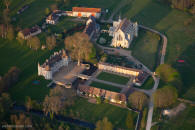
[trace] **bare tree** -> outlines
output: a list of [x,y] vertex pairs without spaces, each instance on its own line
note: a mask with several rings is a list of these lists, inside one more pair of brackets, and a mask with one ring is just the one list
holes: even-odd
[[[32,126],[32,122],[31,119],[24,114],[22,113],[20,113],[19,116],[15,115],[11,115],[10,119],[11,117],[11,122],[14,124],[20,126],[18,125],[23,125],[24,127],[22,129],[26,129],[28,127]],[[21,130],[21,128],[22,127],[16,127],[16,130]],[[32,127],[31,129],[33,129]]]
[[32,103],[33,103],[30,97],[27,97],[27,99],[25,105],[27,109],[27,111],[31,111],[29,110],[32,109]]
[[44,101],[43,104],[43,110],[47,116],[48,112],[49,113],[51,118],[52,120],[54,115],[54,114],[58,114],[62,109],[64,109],[67,104],[66,105],[66,101],[68,101],[68,99],[73,99],[73,96],[77,95],[71,90],[73,89],[66,89],[59,86],[55,87],[54,89],[50,90],[50,92],[49,96],[46,96]]
[[70,53],[72,58],[78,60],[78,65],[80,65],[81,60],[88,60],[90,59],[90,55],[92,52],[93,44],[91,43],[89,38],[87,34],[79,32],[76,33],[72,36],[67,37],[64,42],[65,42],[65,47]]
[[40,48],[41,44],[40,46],[40,41],[38,37],[36,36],[32,37],[27,40],[27,45],[31,48],[36,50]]
[[56,39],[54,35],[46,37],[46,44],[48,49],[51,50],[56,47]]
[[104,117],[102,121],[100,120],[96,123],[96,127],[95,130],[112,130],[113,128],[112,123],[108,121],[108,118],[106,117]]
[[134,92],[130,95],[129,95],[128,99],[130,104],[134,107],[140,110],[142,110],[145,105],[146,105],[148,101],[148,97],[142,92],[134,91],[136,92]]
[[6,9],[9,9],[10,3],[11,5],[12,0],[4,0],[4,3],[6,7]]

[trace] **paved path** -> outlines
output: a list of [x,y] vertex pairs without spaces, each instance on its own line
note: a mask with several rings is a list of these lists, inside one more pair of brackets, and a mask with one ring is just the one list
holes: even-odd
[[[148,115],[147,119],[146,130],[150,130],[152,126],[152,119],[154,107],[152,93],[154,93],[158,87],[158,86],[160,79],[154,76],[153,72],[146,66],[136,59],[131,55],[130,51],[129,51],[122,49],[118,49],[114,48],[104,47],[98,44],[97,44],[100,48],[104,49],[108,53],[112,54],[114,53],[118,53],[120,55],[127,56],[127,58],[133,61],[137,64],[141,64],[143,65],[143,69],[150,74],[153,78],[155,83],[152,89],[153,90],[146,90],[135,88],[134,89],[138,91],[141,91],[145,93],[150,96],[149,108]],[[167,37],[163,34],[155,30],[148,27],[142,26],[144,25],[139,25],[139,28],[146,29],[144,30],[150,31],[159,35],[163,40],[163,44],[161,52],[160,63],[160,64],[164,64],[165,54],[166,54],[167,42]],[[101,21],[104,22],[112,23],[113,21],[114,20],[110,19],[107,21]],[[111,50],[109,51],[106,50]]]
[[[153,29],[146,27],[142,25],[139,25],[140,28],[150,31],[159,35],[163,40],[163,45],[161,53],[160,62],[160,64],[164,64],[165,54],[166,54],[167,42],[167,37],[163,34]],[[153,101],[153,97],[151,93],[149,105],[148,117],[147,118],[146,130],[150,130],[152,126],[152,119],[154,107]],[[160,79],[155,77],[154,75],[153,78],[155,82],[154,86],[152,90],[154,90],[151,92],[154,93],[155,92],[158,87],[158,86]]]

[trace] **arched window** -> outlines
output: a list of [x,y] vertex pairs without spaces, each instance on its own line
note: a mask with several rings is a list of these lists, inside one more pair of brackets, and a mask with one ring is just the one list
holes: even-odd
[[119,34],[117,38],[117,40],[122,41],[122,36]]

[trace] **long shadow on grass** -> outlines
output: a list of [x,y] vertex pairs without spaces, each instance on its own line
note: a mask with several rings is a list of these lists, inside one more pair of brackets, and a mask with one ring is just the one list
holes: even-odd
[[187,90],[189,90],[195,83],[194,76],[195,78],[195,67],[194,69],[195,63],[194,57],[195,55],[195,44],[193,44],[189,46],[181,55],[177,60],[182,59],[180,60],[184,60],[184,63],[180,63],[176,61],[173,65],[179,72],[180,73],[183,84],[181,88],[180,93],[181,96],[187,92]]
[[[153,26],[160,22],[163,18],[169,14],[171,10],[172,9],[168,7],[164,7],[167,6],[159,3],[160,2],[156,2],[152,0],[149,2],[148,2],[147,6],[144,7],[141,11],[131,18],[134,21],[138,21],[139,24],[141,24],[151,27],[155,27]],[[133,5],[131,6],[135,6],[137,5]]]

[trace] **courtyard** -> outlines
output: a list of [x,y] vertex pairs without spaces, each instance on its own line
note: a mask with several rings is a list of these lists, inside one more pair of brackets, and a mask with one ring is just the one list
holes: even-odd
[[97,79],[106,81],[115,83],[119,84],[126,85],[130,79],[129,77],[126,77],[115,74],[112,74],[108,72],[101,72],[97,77]]
[[77,63],[75,62],[69,62],[71,63],[67,66],[63,67],[55,74],[54,73],[54,77],[53,80],[59,84],[64,85],[66,85],[68,82],[68,84],[72,84],[72,82],[76,79],[78,74],[79,74],[85,70],[85,67],[83,66],[77,66]]

